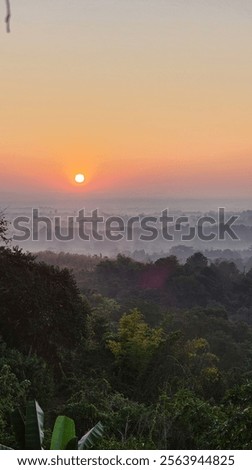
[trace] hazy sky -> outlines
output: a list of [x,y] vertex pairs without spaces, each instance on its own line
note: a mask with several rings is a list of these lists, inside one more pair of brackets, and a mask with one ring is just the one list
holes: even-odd
[[[250,196],[252,175],[252,4],[250,0],[12,0],[11,34],[6,34],[4,21],[0,31],[0,162],[1,191],[77,191],[90,194],[198,197],[205,196]],[[86,185],[76,188],[73,181],[76,172],[86,173]],[[0,19],[5,17],[5,2],[0,0]]]

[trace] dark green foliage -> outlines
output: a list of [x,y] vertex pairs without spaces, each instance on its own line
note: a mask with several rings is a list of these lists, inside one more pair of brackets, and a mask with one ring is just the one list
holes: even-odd
[[36,263],[33,256],[24,253],[18,249],[6,249],[0,249],[0,330],[7,344],[20,350],[27,354],[35,353],[56,364],[61,361],[65,351],[80,343],[85,335],[85,321],[87,313],[87,307],[80,296],[74,280],[68,270],[63,270],[41,263]]
[[[15,444],[14,448],[25,450],[43,450],[44,430],[44,413],[37,402],[34,399],[27,402],[25,410],[23,412],[18,408],[12,412],[12,426],[14,430],[15,440]],[[103,425],[99,422],[78,441],[75,430],[75,424],[73,420],[65,416],[58,416],[55,422],[52,434],[50,446],[50,450],[83,450],[91,447],[102,437],[103,431]],[[12,449],[3,445],[0,445],[0,450]]]
[[[45,260],[61,265],[63,269],[36,261],[32,255],[5,246],[0,248],[0,406],[0,442],[8,447],[37,448],[41,443],[42,422],[35,404],[31,401],[26,413],[23,406],[34,396],[46,411],[44,447],[75,449],[78,442],[76,435],[85,437],[82,441],[100,448],[121,449],[205,449],[250,449],[252,444],[251,426],[252,371],[252,272],[240,273],[233,262],[221,261],[211,264],[200,252],[190,256],[184,264],[179,264],[175,256],[162,258],[153,263],[136,262],[122,255],[113,260],[73,255],[45,253]],[[58,418],[52,440],[52,429],[57,416],[62,413],[66,415]],[[95,426],[101,421],[105,427],[101,441],[101,428]],[[5,225],[0,226],[0,237],[6,234]],[[68,269],[73,267],[78,284]]]

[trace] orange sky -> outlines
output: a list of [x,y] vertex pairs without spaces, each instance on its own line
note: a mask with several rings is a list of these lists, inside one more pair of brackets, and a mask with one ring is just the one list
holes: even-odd
[[[32,191],[82,191],[88,194],[162,196],[250,196],[252,168],[252,7],[250,1],[180,0],[133,0],[76,0],[72,2],[61,0],[37,2],[12,0],[12,32],[7,36],[2,26],[0,44],[1,71],[0,142],[0,160],[1,190],[19,192]],[[84,172],[87,181],[78,189],[74,183],[74,173]],[[0,15],[4,18],[4,5],[1,5]]]

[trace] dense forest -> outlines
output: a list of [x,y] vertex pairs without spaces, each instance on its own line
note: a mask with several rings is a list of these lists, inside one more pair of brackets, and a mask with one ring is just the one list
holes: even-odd
[[35,398],[44,409],[46,417],[45,448],[50,439],[53,421],[59,413],[75,419],[79,436],[99,421],[103,422],[104,434],[97,446],[102,449],[250,449],[252,444],[252,270],[241,272],[232,261],[211,262],[201,253],[195,253],[182,264],[173,256],[161,258],[154,262],[145,263],[120,255],[115,259],[51,253],[39,253],[37,257],[7,244],[6,227],[3,219],[0,224],[0,235],[2,242],[0,249],[0,438],[1,444],[18,448],[11,424],[11,414],[14,409],[24,407],[29,399]]

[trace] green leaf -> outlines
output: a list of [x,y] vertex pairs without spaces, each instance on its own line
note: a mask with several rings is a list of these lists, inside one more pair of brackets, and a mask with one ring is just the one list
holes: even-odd
[[97,440],[98,440],[102,437],[104,429],[102,424],[103,423],[99,422],[79,440],[78,445],[78,449],[81,450],[87,449],[94,445]]
[[13,427],[16,440],[18,444],[19,449],[23,450],[26,448],[25,443],[25,422],[22,414],[20,410],[21,409],[17,409],[15,410],[14,410],[11,416],[11,422]]
[[26,449],[33,450],[40,450],[42,447],[42,443],[44,436],[43,428],[44,420],[44,414],[42,410],[36,401],[34,400],[28,402],[26,410],[25,434]]
[[73,420],[65,416],[60,416],[56,419],[55,423],[52,436],[50,449],[53,450],[62,450],[66,449],[69,444],[70,446],[70,441],[71,441],[76,437],[75,430],[75,425]]

